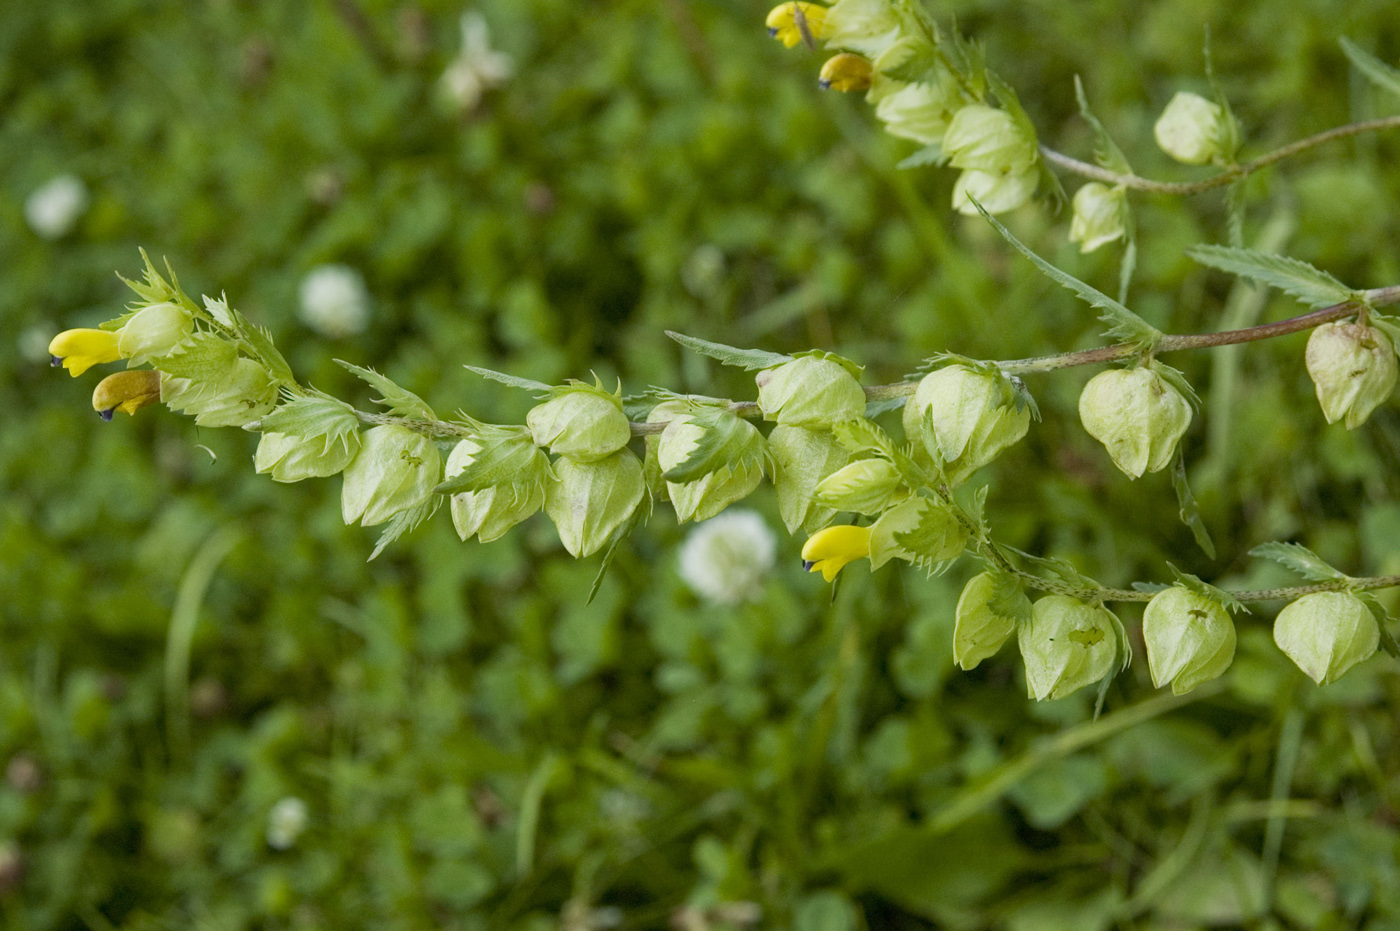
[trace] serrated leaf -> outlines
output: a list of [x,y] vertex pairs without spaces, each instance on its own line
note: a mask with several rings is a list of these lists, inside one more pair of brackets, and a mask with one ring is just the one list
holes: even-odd
[[902,159],[895,165],[898,170],[905,170],[932,165],[941,166],[946,161],[940,144],[930,144],[919,149]]
[[872,419],[884,413],[903,408],[908,401],[907,395],[897,397],[889,397],[876,400],[868,401],[864,413],[865,419]]
[[274,381],[282,385],[294,385],[296,381],[294,373],[282,354],[275,346],[269,331],[250,322],[244,315],[237,311],[230,311],[236,330],[273,377]]
[[604,554],[597,574],[591,586],[585,601],[585,606],[590,605],[599,591],[620,545],[645,518],[644,511],[649,514],[650,508],[643,509],[639,507],[632,514],[626,522],[616,530]]
[[384,396],[373,401],[387,407],[391,415],[424,420],[437,420],[436,416],[428,404],[416,395],[402,388],[385,376],[371,369],[360,367],[348,362],[338,359],[334,361],[379,391]]
[[1187,589],[1192,592],[1216,602],[1230,612],[1237,614],[1242,613],[1247,614],[1251,613],[1245,604],[1241,602],[1231,593],[1205,582],[1193,574],[1183,572],[1174,565],[1168,561],[1167,565],[1176,580],[1176,584]]
[[1249,555],[1259,558],[1265,558],[1276,562],[1310,581],[1345,581],[1348,577],[1327,563],[1306,547],[1295,543],[1269,542],[1257,546],[1250,551]]
[[435,494],[449,494],[484,491],[501,484],[512,484],[524,481],[534,481],[542,466],[549,469],[547,457],[527,436],[496,440],[485,444],[460,473],[439,483],[433,490]]
[[1030,567],[1042,573],[1057,577],[1061,581],[1072,588],[1084,590],[1091,590],[1100,587],[1097,582],[1085,576],[1066,560],[1060,557],[1044,557],[1035,555],[1010,546],[1004,546],[1026,562]]
[[877,425],[862,416],[838,421],[832,425],[832,433],[837,440],[847,451],[857,456],[865,452],[876,451],[890,455],[894,447],[888,435]]
[[1074,80],[1075,92],[1081,117],[1089,124],[1095,135],[1094,156],[1095,162],[1101,167],[1119,174],[1133,174],[1132,168],[1125,155],[1113,140],[1102,123],[1090,109],[1080,76],[1075,75]]
[[203,299],[206,311],[213,320],[220,325],[230,330],[237,330],[234,314],[228,306],[226,296],[216,300],[205,295]]
[[1284,256],[1267,254],[1253,250],[1215,245],[1198,245],[1188,248],[1187,254],[1201,264],[1264,283],[1283,291],[1310,307],[1320,308],[1358,300],[1359,296],[1331,275],[1303,261]]
[[1341,37],[1339,42],[1346,56],[1360,72],[1382,90],[1400,96],[1400,70],[1386,64],[1379,59],[1362,49],[1346,37]]
[[[662,474],[664,481],[684,484],[700,480],[721,468],[740,469],[752,464],[755,455],[761,465],[763,458],[762,437],[752,425],[727,410],[701,409],[686,415],[688,420],[703,431],[696,444],[684,460]],[[732,454],[736,447],[742,450],[738,461],[732,461]]]
[[1003,225],[993,217],[974,199],[973,204],[985,219],[989,221],[1001,236],[1051,280],[1074,293],[1087,303],[1103,312],[1098,319],[1110,325],[1105,335],[1118,342],[1140,347],[1148,352],[1163,338],[1161,333],[1122,304],[1046,261],[1022,243]]
[[513,387],[535,392],[548,394],[553,390],[552,386],[533,380],[510,375],[481,367],[465,364],[465,368],[487,379]]
[[1211,560],[1217,559],[1216,549],[1201,516],[1198,504],[1190,488],[1186,472],[1184,454],[1178,449],[1172,472],[1172,482],[1178,501],[1180,519],[1190,530],[1196,543]]
[[666,335],[686,348],[705,356],[715,359],[723,364],[739,367],[746,371],[752,371],[771,368],[792,360],[792,356],[752,349],[740,349],[667,330]]
[[212,382],[224,377],[238,359],[237,347],[232,343],[208,332],[197,332],[179,344],[171,354],[152,360],[154,368],[174,376],[188,378],[197,383]]
[[420,504],[395,514],[388,520],[367,561],[372,561],[390,544],[415,528],[434,513],[441,502],[438,497],[430,497]]
[[264,432],[273,432],[298,436],[306,438],[326,437],[325,447],[327,451],[335,442],[343,442],[345,437],[356,432],[359,427],[359,421],[352,407],[344,402],[319,392],[315,392],[311,395],[288,400],[258,422],[257,428]]

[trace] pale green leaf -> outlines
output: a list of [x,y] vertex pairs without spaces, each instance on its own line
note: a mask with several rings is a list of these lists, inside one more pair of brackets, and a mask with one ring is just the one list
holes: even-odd
[[1255,547],[1250,552],[1251,556],[1269,559],[1276,562],[1310,581],[1343,581],[1349,577],[1327,563],[1306,547],[1295,543],[1269,542]]
[[792,356],[752,349],[740,349],[667,330],[666,335],[688,349],[717,360],[723,364],[739,367],[747,371],[751,371],[771,368],[792,360]]
[[337,358],[336,362],[379,391],[384,397],[373,400],[377,403],[386,406],[392,415],[425,420],[437,420],[436,416],[428,404],[416,395],[402,388],[388,378],[370,369],[360,367]]
[[1312,308],[1322,308],[1357,300],[1358,295],[1331,275],[1305,262],[1285,256],[1266,254],[1255,250],[1215,245],[1196,245],[1187,250],[1188,255],[1201,264],[1258,281],[1281,290]]
[[1344,52],[1356,68],[1379,88],[1391,94],[1400,95],[1400,70],[1386,64],[1379,59],[1362,49],[1346,37],[1341,37],[1339,42]]

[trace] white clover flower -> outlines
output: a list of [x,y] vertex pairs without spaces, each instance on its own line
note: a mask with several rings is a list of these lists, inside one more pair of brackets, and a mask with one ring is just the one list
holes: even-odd
[[293,846],[307,827],[309,820],[309,812],[307,804],[300,798],[293,796],[287,796],[276,802],[270,810],[265,834],[268,845],[277,850],[286,850]]
[[21,331],[16,338],[16,344],[20,357],[29,362],[37,364],[48,364],[52,358],[48,348],[58,330],[52,323],[34,323]]
[[743,509],[732,509],[711,519],[699,523],[686,539],[679,553],[679,573],[686,585],[701,598],[720,605],[733,605],[757,597],[763,578],[775,564],[776,538],[764,519],[755,512]]
[[486,91],[504,84],[514,73],[514,61],[509,54],[490,48],[488,25],[482,15],[473,11],[464,13],[461,18],[462,47],[457,57],[444,72],[440,80],[443,90],[452,103],[464,114],[475,110]]
[[25,202],[24,212],[27,223],[36,234],[45,239],[56,240],[68,234],[75,226],[88,207],[90,199],[87,187],[81,179],[71,174],[63,174],[52,179],[31,193]]
[[363,332],[369,323],[369,294],[362,275],[356,270],[345,265],[334,264],[319,266],[311,270],[303,279],[299,287],[300,317],[307,326],[328,338],[342,338]]

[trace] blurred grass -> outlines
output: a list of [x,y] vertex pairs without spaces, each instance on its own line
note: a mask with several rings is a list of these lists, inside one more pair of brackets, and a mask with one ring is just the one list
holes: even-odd
[[[1088,699],[1030,705],[1010,654],[962,675],[951,668],[951,611],[965,567],[944,579],[850,570],[834,605],[787,540],[760,601],[733,610],[699,604],[674,574],[678,529],[663,509],[618,559],[594,604],[582,603],[597,566],[570,561],[540,518],[489,546],[462,546],[443,515],[366,565],[373,535],[340,525],[337,481],[278,486],[248,468],[255,438],[154,412],[106,426],[88,414],[91,379],[71,380],[24,352],[51,332],[115,315],[141,245],[170,259],[189,290],[220,292],[272,331],[300,375],[322,389],[365,401],[333,357],[379,368],[438,407],[503,421],[522,417],[526,399],[461,369],[468,362],[547,381],[586,376],[748,398],[752,383],[680,352],[663,329],[780,351],[835,347],[886,382],[938,349],[1006,359],[1093,344],[1092,318],[979,224],[949,214],[950,172],[893,170],[911,146],[881,134],[862,101],[815,91],[816,58],[769,42],[759,6],[734,0],[480,3],[496,44],[515,57],[518,75],[465,120],[435,99],[436,79],[456,51],[458,6],[364,1],[361,29],[336,4],[0,0],[0,322],[0,385],[7,400],[0,458],[0,913],[10,929],[585,928],[591,919],[650,929],[693,918],[719,929],[757,902],[765,929],[1400,927],[1395,667],[1376,658],[1328,689],[1314,689],[1271,645],[1266,617],[1242,618],[1240,652],[1226,690],[1063,755],[1047,752],[1090,726]],[[1206,355],[1176,359],[1207,397],[1228,377],[1231,428],[1195,427],[1186,451],[1220,563],[1196,551],[1163,476],[1127,483],[1076,425],[1082,372],[1033,382],[1046,421],[989,473],[993,526],[1012,545],[1072,559],[1109,585],[1161,576],[1164,560],[1225,584],[1269,586],[1279,580],[1241,555],[1263,539],[1297,538],[1355,574],[1398,571],[1400,422],[1392,403],[1354,434],[1322,427],[1294,337],[1244,348],[1226,376]],[[1396,107],[1350,77],[1335,39],[1344,34],[1393,63],[1400,45],[1390,2],[1080,2],[947,5],[1017,89],[1052,146],[1084,155],[1090,138],[1074,115],[1073,74],[1141,172],[1182,178],[1151,145],[1150,122],[1174,89],[1201,87],[1201,29],[1211,25],[1217,66],[1257,148]],[[1251,182],[1250,241],[1290,219],[1281,247],[1361,287],[1400,282],[1394,137],[1330,147]],[[1279,296],[1229,301],[1231,282],[1184,260],[1183,247],[1224,236],[1221,201],[1138,200],[1144,250],[1131,304],[1155,324],[1181,332],[1213,329],[1234,314],[1274,320],[1293,311]],[[295,316],[297,281],[331,260],[362,270],[375,301],[371,329],[336,345],[305,330]],[[24,197],[61,171],[84,178],[94,202],[72,235],[44,242],[24,225]],[[1018,237],[1101,288],[1116,280],[1112,249],[1082,259],[1065,240],[1067,218],[1037,205],[1009,218]],[[979,784],[1021,766],[1025,779],[954,831],[929,828]],[[311,825],[288,851],[266,844],[267,812],[288,794],[307,800]],[[1155,707],[1144,668],[1135,668],[1110,692],[1109,712],[1132,717]],[[1299,727],[1291,790],[1275,790],[1277,744]],[[192,599],[202,545],[240,537]],[[190,637],[187,660],[167,643],[174,611]],[[167,707],[189,715],[189,744],[167,730]],[[751,502],[777,526],[770,492]]]

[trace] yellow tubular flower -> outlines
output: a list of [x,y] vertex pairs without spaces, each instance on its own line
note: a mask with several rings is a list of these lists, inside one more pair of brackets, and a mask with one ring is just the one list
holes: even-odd
[[870,528],[850,525],[839,525],[826,528],[812,535],[805,544],[801,552],[804,568],[809,572],[820,571],[827,582],[831,582],[844,566],[857,559],[868,557],[870,553]]
[[853,53],[840,53],[827,60],[820,71],[819,84],[821,88],[845,92],[864,91],[871,87],[873,75],[873,65],[869,59]]
[[93,396],[93,407],[105,421],[111,421],[114,412],[119,410],[130,415],[140,408],[156,402],[160,399],[160,372],[153,370],[129,370],[110,375],[97,384]]
[[813,42],[825,38],[826,7],[807,2],[786,2],[772,9],[765,20],[770,35],[782,42],[786,48],[792,48],[800,42],[809,41]]
[[117,348],[118,337],[116,333],[97,329],[82,328],[67,330],[54,337],[49,346],[53,366],[63,365],[75,378],[94,365],[116,361],[121,358]]

